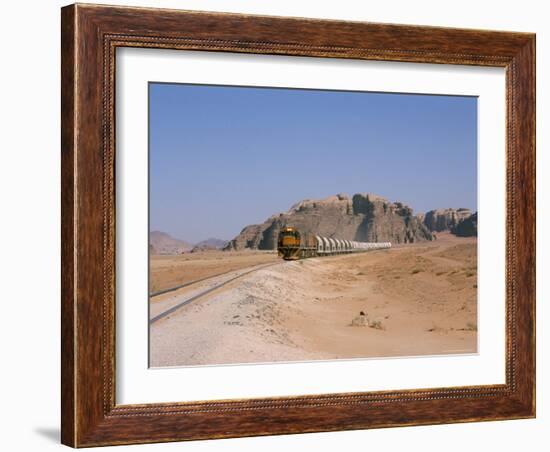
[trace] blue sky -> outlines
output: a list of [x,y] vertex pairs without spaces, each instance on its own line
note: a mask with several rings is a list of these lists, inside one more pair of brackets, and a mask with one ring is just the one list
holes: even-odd
[[477,210],[477,98],[470,97],[215,86],[150,83],[149,91],[150,230],[161,230],[181,239],[194,242],[211,237],[231,240],[245,225],[262,222],[272,214],[285,211],[294,203],[306,198],[322,198],[338,193],[371,192],[409,205],[417,212],[446,207],[466,207]]

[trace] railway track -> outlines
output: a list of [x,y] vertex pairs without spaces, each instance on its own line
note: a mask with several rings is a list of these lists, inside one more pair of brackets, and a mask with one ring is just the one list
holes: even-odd
[[171,292],[205,281],[237,271],[238,270],[231,270],[216,274],[195,280],[190,281],[173,287],[161,290],[150,294],[150,298],[151,298]]
[[[181,301],[155,316],[148,321],[150,325],[168,316],[183,307],[227,285],[236,280],[256,271],[277,265],[284,264],[281,262],[274,262],[276,263],[264,264],[249,269],[239,274],[208,288],[201,292]],[[177,290],[185,287],[189,287],[196,284],[231,273],[235,272],[236,270],[225,272],[219,274],[196,280],[151,294],[150,298]]]

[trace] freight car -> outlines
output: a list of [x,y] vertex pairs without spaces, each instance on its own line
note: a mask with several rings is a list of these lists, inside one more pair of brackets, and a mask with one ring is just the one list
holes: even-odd
[[371,250],[391,248],[391,242],[361,242],[324,237],[305,232],[300,232],[295,228],[286,226],[280,231],[278,239],[278,254],[285,260],[295,260],[303,258],[342,254],[362,252]]

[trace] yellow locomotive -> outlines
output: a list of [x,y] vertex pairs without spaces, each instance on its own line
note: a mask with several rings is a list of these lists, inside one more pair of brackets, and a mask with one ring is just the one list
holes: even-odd
[[286,226],[279,231],[278,242],[278,254],[285,260],[295,260],[303,258],[323,256],[340,254],[361,252],[378,249],[386,249],[391,247],[391,242],[361,242],[331,238],[316,235],[306,232],[300,232],[295,227]]
[[286,260],[295,260],[303,258],[316,256],[317,245],[317,241],[314,235],[308,233],[300,232],[296,229],[292,227],[285,227],[280,231],[278,239],[278,254]]

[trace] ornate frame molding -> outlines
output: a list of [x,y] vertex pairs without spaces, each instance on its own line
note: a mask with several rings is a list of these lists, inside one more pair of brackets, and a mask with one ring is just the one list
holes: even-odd
[[[77,4],[62,8],[62,442],[73,447],[352,429],[533,417],[535,413],[535,38],[532,34],[254,16],[84,5]],[[506,304],[506,384],[499,385],[236,400],[119,406],[115,404],[115,177],[115,71],[117,47],[140,47],[269,54],[505,67],[506,71],[507,135]]]

